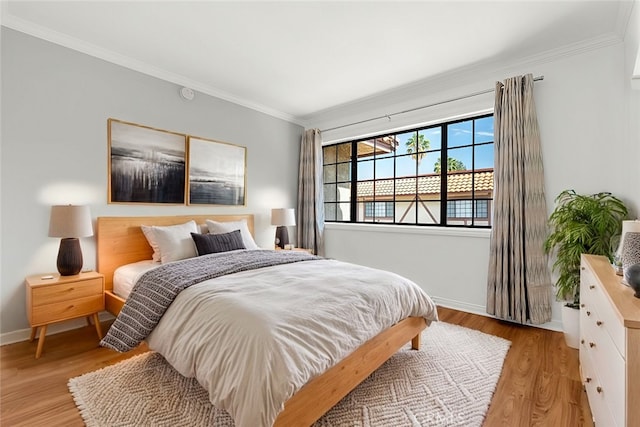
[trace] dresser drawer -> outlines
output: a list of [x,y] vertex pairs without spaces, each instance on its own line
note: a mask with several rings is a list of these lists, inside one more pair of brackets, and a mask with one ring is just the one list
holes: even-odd
[[597,326],[595,320],[585,322],[586,329],[583,335],[584,342],[581,341],[581,361],[583,360],[582,353],[593,365],[589,368],[594,372],[598,372],[596,385],[600,387],[599,395],[606,400],[609,411],[615,420],[616,425],[625,425],[625,409],[626,405],[625,394],[625,368],[625,360],[618,352],[611,339],[602,326]]
[[50,304],[34,306],[32,310],[32,320],[33,326],[84,316],[104,310],[104,296],[102,294],[67,300]]
[[85,297],[103,295],[103,282],[102,278],[94,278],[96,279],[85,280],[76,282],[56,284],[55,285],[35,287],[32,291],[32,303],[34,307],[72,300]]
[[586,313],[590,313],[589,317],[600,323],[600,328],[604,330],[610,337],[618,352],[622,355],[626,355],[626,344],[625,329],[623,324],[616,314],[613,307],[600,282],[596,280],[591,272],[588,268],[583,267],[581,274],[581,287],[580,291],[581,301],[581,309],[586,311]]

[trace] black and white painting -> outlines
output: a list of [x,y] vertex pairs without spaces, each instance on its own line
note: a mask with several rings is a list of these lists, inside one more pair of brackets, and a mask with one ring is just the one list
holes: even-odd
[[246,153],[246,148],[231,144],[189,136],[188,141],[189,158],[188,185],[188,204],[235,205],[245,205]]
[[108,123],[109,137],[109,203],[147,203],[180,204],[185,204],[186,150],[186,135],[171,132],[125,122],[109,119]]

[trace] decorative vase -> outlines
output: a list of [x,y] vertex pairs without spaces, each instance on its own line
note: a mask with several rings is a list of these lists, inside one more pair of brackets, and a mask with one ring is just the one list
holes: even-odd
[[627,232],[624,236],[623,244],[621,252],[621,257],[624,279],[625,277],[626,284],[629,284],[626,279],[627,275],[627,269],[636,264],[640,264],[640,232]]
[[628,267],[625,272],[625,279],[627,283],[635,292],[634,296],[640,299],[640,263],[638,263]]

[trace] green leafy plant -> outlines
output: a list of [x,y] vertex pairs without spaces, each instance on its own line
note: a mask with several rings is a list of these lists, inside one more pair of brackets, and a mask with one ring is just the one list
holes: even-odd
[[555,201],[556,207],[550,216],[548,221],[551,231],[544,243],[544,249],[546,253],[555,252],[556,258],[553,268],[559,275],[556,285],[556,297],[560,300],[568,301],[568,304],[577,308],[579,303],[580,263],[581,254],[594,254],[606,256],[613,262],[613,254],[611,248],[611,242],[613,237],[621,233],[622,221],[628,214],[627,208],[623,202],[609,193],[603,192],[590,195],[581,195],[572,190],[565,190],[559,194]]

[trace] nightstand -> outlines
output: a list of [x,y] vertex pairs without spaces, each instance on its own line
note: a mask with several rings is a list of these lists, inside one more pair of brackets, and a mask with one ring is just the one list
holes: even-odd
[[36,359],[41,356],[46,334],[47,326],[50,324],[86,316],[87,324],[91,324],[90,320],[92,316],[99,339],[103,338],[98,316],[98,312],[104,310],[104,276],[96,272],[84,272],[77,275],[69,276],[61,276],[57,274],[51,274],[52,278],[42,278],[48,275],[34,275],[26,277],[26,305],[29,322],[32,327],[30,341],[34,340],[38,327],[40,327],[40,333],[36,353]]

